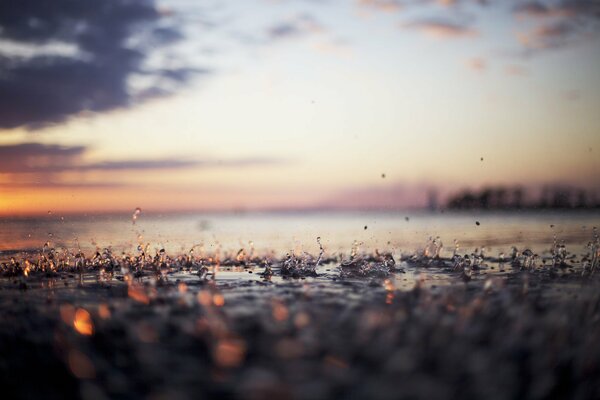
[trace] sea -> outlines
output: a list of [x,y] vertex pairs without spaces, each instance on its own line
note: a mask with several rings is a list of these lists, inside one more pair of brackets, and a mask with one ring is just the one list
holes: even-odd
[[0,257],[39,251],[45,247],[71,251],[82,250],[86,255],[108,247],[112,252],[135,253],[139,246],[158,252],[162,249],[171,254],[185,254],[193,248],[201,248],[205,251],[237,252],[241,249],[280,256],[290,252],[318,254],[319,248],[317,237],[328,254],[348,254],[353,251],[390,251],[396,254],[419,253],[434,240],[443,245],[440,255],[449,256],[458,248],[460,252],[485,250],[486,254],[491,255],[509,252],[513,246],[520,250],[530,249],[541,254],[549,251],[554,244],[561,243],[574,253],[583,253],[588,242],[593,241],[596,227],[600,227],[600,210],[554,211],[547,210],[490,212],[474,211],[453,212],[431,211],[362,211],[265,212],[197,213],[157,213],[131,210],[131,212],[97,215],[63,215],[50,212],[46,215],[33,217],[0,217]]

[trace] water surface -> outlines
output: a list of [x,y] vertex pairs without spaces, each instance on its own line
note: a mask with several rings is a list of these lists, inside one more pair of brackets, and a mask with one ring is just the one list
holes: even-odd
[[439,237],[445,246],[441,255],[450,255],[458,242],[461,250],[469,251],[483,247],[491,254],[509,251],[512,246],[542,252],[548,250],[555,239],[563,242],[577,252],[593,237],[592,228],[600,225],[600,213],[596,211],[556,212],[499,212],[493,213],[471,212],[454,213],[428,212],[321,212],[299,213],[223,213],[155,214],[142,211],[133,224],[133,209],[131,213],[94,216],[73,216],[52,214],[34,218],[0,218],[0,249],[5,255],[15,251],[37,251],[48,241],[51,247],[92,251],[98,248],[111,247],[113,251],[134,252],[139,244],[150,244],[149,249],[156,250],[163,248],[170,253],[187,252],[192,246],[201,245],[208,251],[215,250],[232,251],[253,247],[259,252],[271,252],[280,255],[290,251],[317,253],[319,249],[315,239],[320,236],[327,253],[349,253],[355,242],[364,251],[382,250],[406,253],[422,250],[430,237]]

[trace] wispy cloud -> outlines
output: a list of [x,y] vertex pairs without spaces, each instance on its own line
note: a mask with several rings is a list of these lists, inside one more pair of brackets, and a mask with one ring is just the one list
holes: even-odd
[[474,71],[478,73],[482,73],[486,71],[488,67],[488,63],[487,62],[484,58],[480,57],[475,57],[468,59],[466,62],[467,67],[473,71]]
[[428,36],[441,39],[450,39],[479,36],[479,32],[468,24],[441,19],[423,19],[402,24],[401,27],[406,29],[410,29],[418,31]]
[[528,49],[533,50],[554,49],[564,47],[577,41],[578,37],[578,28],[572,23],[563,21],[551,24],[541,25],[527,32],[519,32],[517,36],[519,43]]
[[325,31],[325,27],[312,16],[308,14],[302,14],[274,25],[269,28],[267,33],[269,38],[275,40],[300,37],[309,34],[321,33]]
[[514,76],[522,77],[530,75],[529,74],[529,70],[525,67],[521,65],[512,64],[505,66],[505,71],[507,75]]
[[365,10],[384,12],[389,13],[393,13],[398,11],[403,8],[402,2],[397,0],[356,0],[359,7]]
[[84,146],[65,146],[53,144],[31,143],[23,143],[11,145],[0,145],[0,173],[9,174],[46,174],[68,172],[106,171],[136,171],[165,170],[199,168],[228,168],[280,164],[285,162],[279,159],[263,157],[257,157],[226,159],[207,159],[201,160],[185,158],[133,159],[117,160],[107,160],[95,162],[86,161],[85,158],[88,148]]

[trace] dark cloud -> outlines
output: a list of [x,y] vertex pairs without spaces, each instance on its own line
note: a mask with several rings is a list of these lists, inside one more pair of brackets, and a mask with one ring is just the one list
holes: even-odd
[[542,3],[538,2],[525,2],[527,3],[518,4],[514,10],[514,14],[519,17],[544,17],[549,16],[554,14],[554,10],[550,7]]
[[562,48],[588,41],[598,36],[600,28],[600,2],[594,1],[562,0],[563,1],[545,2],[537,1],[520,3],[512,10],[518,20],[527,22],[532,20],[535,24],[534,28],[518,34],[519,41],[529,52],[542,50]]
[[299,27],[294,24],[288,23],[283,23],[278,25],[274,26],[269,29],[269,36],[272,38],[283,38],[287,37],[296,36],[302,33],[302,31]]
[[514,14],[518,17],[543,18],[554,17],[586,17],[600,18],[600,3],[592,0],[562,0],[550,2],[534,1],[523,2],[516,5],[514,9]]
[[282,160],[261,157],[220,160],[213,159],[207,160],[196,160],[181,158],[142,159],[130,160],[110,160],[98,162],[85,162],[85,155],[88,149],[84,146],[64,146],[51,144],[31,143],[22,143],[11,145],[0,145],[0,173],[11,174],[54,174],[64,172],[109,171],[126,171],[161,170],[195,168],[224,167],[242,167],[277,164],[281,164]]
[[[32,56],[27,57],[3,48],[0,55],[0,129],[24,126],[32,128],[65,121],[69,117],[86,110],[100,112],[130,106],[137,100],[139,91],[148,90],[155,86],[164,86],[163,92],[171,91],[174,83],[180,83],[199,70],[191,68],[151,69],[143,64],[154,49],[169,45],[181,38],[181,32],[170,22],[169,15],[155,7],[153,0],[104,0],[100,1],[62,0],[45,1],[41,0],[0,1],[0,38],[6,43],[11,43],[29,49]],[[39,49],[50,44],[67,45],[76,49],[74,54],[40,52]],[[129,80],[136,75],[143,76],[152,83],[148,87],[132,89]]]

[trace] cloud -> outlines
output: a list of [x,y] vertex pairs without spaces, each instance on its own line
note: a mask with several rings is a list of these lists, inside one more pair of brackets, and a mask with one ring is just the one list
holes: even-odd
[[5,184],[0,183],[0,187],[9,187],[12,189],[19,189],[26,188],[24,189],[35,187],[35,189],[64,189],[62,188],[71,189],[107,189],[127,187],[137,186],[136,185],[113,182],[85,182],[81,181],[67,182],[56,180],[48,176],[39,177],[35,180],[22,181],[22,180]]
[[491,2],[488,0],[436,0],[437,3],[446,6],[452,6],[457,5],[461,3],[473,3],[481,6],[485,6],[489,4]]
[[486,71],[488,66],[486,60],[480,57],[475,57],[467,60],[467,67],[476,72],[481,73]]
[[397,0],[357,0],[358,6],[366,10],[380,11],[382,12],[391,13],[399,11],[403,7],[401,2]]
[[417,0],[410,3],[413,4],[428,5],[434,3],[439,6],[447,8],[457,8],[462,5],[466,4],[470,5],[471,4],[475,4],[481,6],[485,6],[489,4],[489,0]]
[[506,74],[513,76],[523,77],[529,75],[529,70],[526,68],[520,65],[511,64],[506,66],[505,69]]
[[0,173],[11,174],[49,174],[65,172],[110,171],[132,171],[163,170],[193,168],[240,167],[282,164],[284,160],[262,157],[242,158],[221,160],[215,159],[198,160],[181,158],[176,158],[109,160],[97,162],[88,162],[84,160],[88,148],[84,146],[65,146],[52,144],[32,143],[22,143],[11,145],[0,145]]
[[517,40],[529,51],[536,51],[562,48],[578,44],[598,36],[600,25],[600,3],[592,1],[566,0],[555,2],[542,2],[536,1],[519,4],[513,9],[513,13],[517,20],[529,24],[534,23],[534,27],[517,33]]
[[0,145],[0,158],[2,161],[0,164],[0,173],[14,173],[38,171],[45,171],[48,167],[51,170],[59,166],[67,166],[77,161],[85,153],[86,149],[84,146],[65,146],[50,144],[52,145],[37,143],[23,143],[11,145]]
[[479,32],[468,25],[464,23],[460,23],[439,19],[422,19],[424,20],[414,21],[401,25],[403,28],[412,29],[423,33],[428,36],[436,38],[445,39],[479,36]]
[[535,50],[556,49],[579,43],[582,39],[581,27],[576,23],[572,21],[560,21],[555,23],[541,25],[525,33],[522,32],[517,34],[518,41],[525,47],[530,50]]
[[[31,129],[62,122],[84,110],[102,112],[131,106],[138,100],[137,93],[155,87],[168,93],[199,70],[194,68],[178,66],[171,68],[150,68],[145,61],[156,48],[164,48],[181,39],[182,35],[168,14],[155,7],[154,0],[111,0],[93,1],[55,0],[48,2],[33,0],[0,3],[0,37],[4,49],[0,55],[0,130],[24,126]],[[129,81],[136,76],[144,76],[150,83],[144,88],[132,88]]]
[[583,16],[595,18],[600,17],[600,4],[594,1],[576,0],[562,0],[560,1],[551,3],[536,1],[526,2],[519,4],[514,8],[513,12],[517,18],[550,18],[555,17],[559,18]]
[[514,13],[517,18],[544,18],[554,16],[559,16],[563,15],[564,10],[555,7],[551,7],[542,3],[536,2],[530,2],[517,5],[514,10]]
[[300,37],[313,33],[321,33],[325,31],[324,26],[319,23],[315,18],[307,14],[303,14],[275,25],[268,29],[268,37],[273,40],[277,40]]

